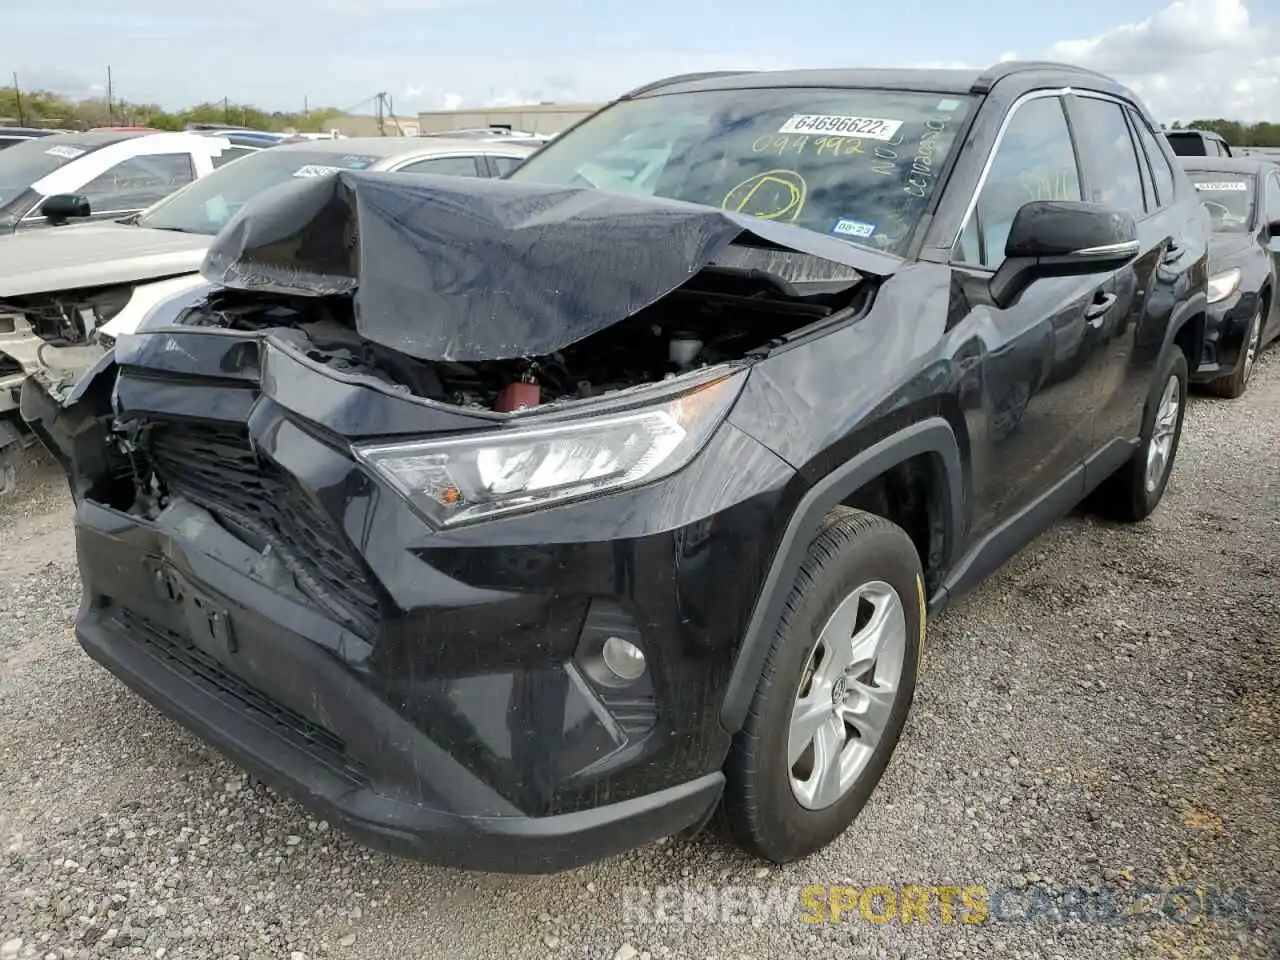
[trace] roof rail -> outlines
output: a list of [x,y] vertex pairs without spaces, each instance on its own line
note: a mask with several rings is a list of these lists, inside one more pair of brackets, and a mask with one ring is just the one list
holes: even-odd
[[1052,61],[1003,61],[988,68],[975,80],[970,89],[973,94],[987,94],[997,82],[1013,74],[1038,70],[1065,73],[1074,73],[1115,83],[1104,74],[1078,65]]
[[619,99],[628,99],[672,85],[679,83],[725,76],[730,76],[753,72],[741,70],[719,70],[688,73],[668,77],[645,84],[622,95]]

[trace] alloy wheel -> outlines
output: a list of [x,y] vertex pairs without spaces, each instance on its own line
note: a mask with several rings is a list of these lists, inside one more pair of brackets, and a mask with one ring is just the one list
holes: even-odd
[[1169,467],[1182,399],[1182,389],[1178,376],[1171,376],[1167,382],[1158,405],[1151,435],[1148,445],[1145,487],[1148,494],[1154,493],[1162,481]]
[[1262,311],[1260,307],[1252,320],[1247,336],[1242,378],[1242,382],[1247,383],[1250,377],[1259,352],[1262,329]]
[[840,603],[824,625],[804,671],[793,710],[788,734],[788,762],[792,792],[800,806],[819,811],[836,803],[850,791],[870,761],[889,724],[897,694],[901,686],[907,642],[907,621],[901,598],[891,585],[875,580],[858,587]]

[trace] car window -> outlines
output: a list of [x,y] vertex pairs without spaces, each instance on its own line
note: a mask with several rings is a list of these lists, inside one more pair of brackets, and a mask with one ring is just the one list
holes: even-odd
[[1142,149],[1148,159],[1155,183],[1156,201],[1161,206],[1171,203],[1174,197],[1174,176],[1172,166],[1161,149],[1155,135],[1140,115],[1129,109],[1129,117],[1141,143]]
[[1210,146],[1205,137],[1197,133],[1184,133],[1169,133],[1167,137],[1176,155],[1183,156],[1207,156],[1214,155]]
[[511,157],[494,155],[490,155],[489,159],[496,171],[496,176],[504,176],[512,172],[520,166],[524,158],[520,157]]
[[972,104],[971,98],[886,89],[805,88],[696,91],[645,96],[613,103],[542,147],[509,176],[512,181],[598,189],[613,193],[680,200],[765,220],[784,222],[856,244],[903,253],[930,204]]
[[382,159],[376,156],[285,146],[254,151],[237,162],[226,164],[171,195],[144,212],[137,223],[144,227],[207,235],[214,235],[249,201],[266,190],[295,178],[319,177],[347,170],[367,169]]
[[222,153],[212,157],[212,165],[214,169],[220,168],[230,162],[256,152],[253,148],[233,146],[222,151]]
[[93,213],[127,212],[144,209],[196,179],[190,154],[184,152],[131,157],[116,164],[77,191],[88,198]]
[[474,177],[484,175],[477,165],[476,158],[471,156],[463,157],[443,157],[433,158],[417,161],[398,168],[397,172],[406,173],[430,174]]
[[1141,174],[1133,141],[1121,107],[1118,103],[1093,97],[1078,96],[1075,101],[1084,125],[1087,139],[1096,161],[1096,175],[1092,178],[1091,201],[1112,205],[1140,217],[1145,213]]
[[1038,200],[1082,200],[1077,161],[1061,100],[1056,97],[1041,97],[1027,101],[1018,107],[1009,121],[991,164],[973,213],[960,237],[956,258],[962,262],[994,268],[1003,261],[1006,241],[1016,213],[1026,203]]
[[1139,143],[1137,131],[1132,113],[1128,108],[1122,108],[1122,116],[1125,116],[1139,171],[1140,185],[1142,191],[1144,204],[1143,210],[1148,213],[1154,212],[1159,206],[1155,192],[1150,165],[1147,159],[1146,153]]
[[1280,174],[1273,174],[1266,180],[1265,201],[1264,211],[1268,223],[1274,223],[1280,220]]
[[1256,189],[1256,183],[1254,175],[1210,170],[1188,169],[1187,174],[1197,191],[1199,198],[1210,214],[1213,233],[1246,233],[1252,228]]
[[4,150],[0,157],[0,209],[28,191],[35,182],[79,158],[99,148],[99,145],[60,137],[34,139],[20,142]]

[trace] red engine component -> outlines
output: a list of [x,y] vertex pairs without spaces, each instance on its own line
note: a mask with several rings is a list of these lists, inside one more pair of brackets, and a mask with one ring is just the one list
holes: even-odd
[[499,394],[495,404],[495,410],[499,412],[510,412],[520,409],[540,405],[540,387],[538,383],[520,382],[509,383]]

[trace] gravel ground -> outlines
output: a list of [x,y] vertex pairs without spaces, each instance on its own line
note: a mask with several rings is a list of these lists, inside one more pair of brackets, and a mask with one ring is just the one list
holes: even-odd
[[[1280,484],[1280,354],[1268,354],[1241,403],[1197,399],[1190,410],[1176,471],[1164,505],[1148,523],[1124,529],[1079,514],[1064,521],[931,627],[917,704],[889,772],[856,826],[832,848],[802,864],[771,871],[740,857],[715,838],[663,843],[572,873],[540,878],[494,877],[435,869],[367,852],[256,783],[130,693],[80,652],[71,634],[78,590],[68,499],[52,465],[33,464],[22,495],[0,509],[0,957],[417,958],[422,957],[777,958],[789,955],[1087,958],[1280,957],[1280,591]],[[737,886],[737,898],[777,896],[810,885],[984,885],[993,907],[986,923],[944,922],[935,902],[928,923],[869,922],[855,909],[839,924],[812,925],[763,913],[648,916],[632,909],[635,888]],[[1066,916],[1075,885],[1108,890],[1121,902],[1143,884],[1246,890],[1252,907],[1247,919],[1207,919],[1185,902],[1177,914],[1102,924],[1092,912]],[[996,916],[996,891],[1008,888],[1012,906]],[[1034,923],[1017,919],[1030,904],[1040,905]]]

